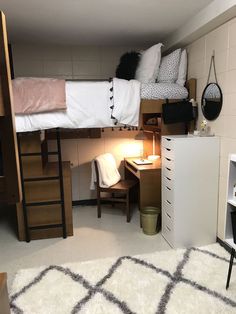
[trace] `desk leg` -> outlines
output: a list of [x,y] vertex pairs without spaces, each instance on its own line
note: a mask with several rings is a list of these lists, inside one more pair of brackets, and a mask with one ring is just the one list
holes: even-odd
[[[132,202],[136,202],[134,201],[138,200],[138,205],[140,210],[140,201],[139,194],[140,196],[139,189],[139,184],[137,184],[138,185],[134,187],[130,192],[131,192],[130,197],[130,201]],[[128,180],[134,180],[138,182],[136,183],[139,183],[139,181],[137,177],[125,167],[124,172],[124,178]]]

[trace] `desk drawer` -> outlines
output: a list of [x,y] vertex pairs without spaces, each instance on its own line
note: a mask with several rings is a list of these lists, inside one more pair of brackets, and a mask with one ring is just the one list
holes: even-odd
[[162,175],[162,186],[167,186],[172,189],[174,188],[174,183],[173,179],[170,178],[166,176]]
[[136,168],[130,163],[126,161],[125,162],[125,169],[126,169],[139,179],[140,179],[140,171]]
[[167,137],[163,137],[162,140],[162,147],[166,148],[173,149],[174,141],[174,140]]
[[163,166],[165,167],[162,167],[162,176],[165,177],[170,178],[168,179],[174,180],[174,170],[170,169],[172,168],[167,167]]
[[162,212],[163,214],[167,214],[172,220],[174,219],[174,215],[173,204],[171,204],[166,200],[162,200]]
[[174,158],[174,150],[171,148],[167,148],[163,146],[162,147],[162,157],[166,157],[171,159],[172,161]]
[[163,220],[166,225],[173,231],[173,225],[174,225],[172,217],[166,212],[164,212],[162,213],[163,217]]
[[162,164],[163,166],[171,169],[172,171],[174,168],[174,162],[172,158],[169,158],[165,156],[163,156],[162,159]]
[[168,187],[167,186],[163,186],[162,189],[162,197],[163,201],[169,201],[167,202],[171,205],[173,205],[174,199],[174,191]]
[[173,229],[173,224],[168,221],[165,215],[163,215],[162,220],[162,234],[163,236],[172,247],[173,245],[174,234]]

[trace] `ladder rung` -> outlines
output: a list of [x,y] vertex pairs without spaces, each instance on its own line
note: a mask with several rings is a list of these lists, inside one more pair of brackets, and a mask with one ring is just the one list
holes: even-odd
[[32,177],[24,178],[24,182],[28,182],[41,181],[57,180],[61,179],[60,178],[59,176],[43,176],[39,177]]
[[[42,153],[40,152],[35,152],[33,153],[22,153],[19,155],[24,157],[25,156],[42,156]],[[58,155],[58,152],[56,151],[54,152],[47,152],[46,155]]]
[[30,230],[38,230],[43,229],[56,228],[60,227],[60,228],[64,225],[62,224],[49,224],[47,225],[42,225],[29,227]]
[[41,206],[46,205],[44,206],[49,205],[62,204],[62,201],[60,200],[55,200],[51,201],[40,201],[30,202],[26,202],[26,204],[24,205],[29,206]]
[[[67,237],[66,228],[66,224],[65,209],[64,200],[63,177],[63,173],[61,153],[60,133],[60,129],[57,128],[56,136],[57,146],[57,151],[43,152],[22,153],[21,151],[20,136],[19,132],[17,135],[17,139],[19,155],[20,169],[22,190],[22,194],[23,198],[22,200],[25,229],[26,240],[28,243],[31,239],[30,230],[36,230],[52,228],[62,228],[63,239]],[[38,156],[42,158],[45,156],[56,155],[58,160],[58,170],[59,172],[57,176],[53,175],[49,176],[47,172],[39,177],[33,176],[24,178],[23,171],[23,166],[22,157],[27,156]],[[32,201],[26,202],[25,190],[25,186],[24,182],[37,181],[46,181],[48,180],[59,180],[60,188],[60,199],[44,201]],[[28,219],[27,206],[36,206],[34,207],[40,206],[55,205],[60,203],[61,211],[61,223],[42,225],[29,226]],[[45,148],[41,144],[41,149]]]

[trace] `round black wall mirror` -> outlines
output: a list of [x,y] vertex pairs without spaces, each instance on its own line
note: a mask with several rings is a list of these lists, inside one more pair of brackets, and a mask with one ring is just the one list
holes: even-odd
[[201,102],[201,106],[204,117],[208,120],[214,120],[218,117],[220,113],[222,108],[223,98],[222,92],[220,86],[216,83],[209,83],[205,88],[203,92]]

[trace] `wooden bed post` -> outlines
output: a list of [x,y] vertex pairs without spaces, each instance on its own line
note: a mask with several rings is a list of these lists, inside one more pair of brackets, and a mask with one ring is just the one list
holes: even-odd
[[12,105],[12,92],[11,77],[9,57],[8,49],[8,45],[6,25],[5,15],[0,11],[0,136],[2,152],[3,162],[3,177],[1,177],[2,181],[5,182],[5,197],[4,201],[11,203],[15,203],[21,201],[21,187],[19,167],[18,152],[17,140],[15,128],[15,122],[14,111]]

